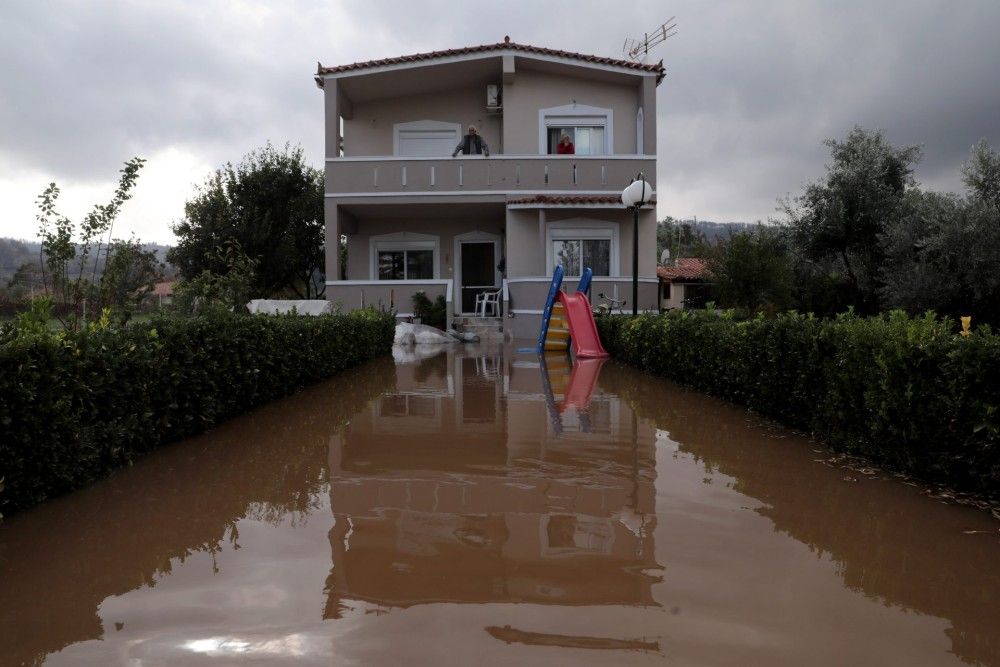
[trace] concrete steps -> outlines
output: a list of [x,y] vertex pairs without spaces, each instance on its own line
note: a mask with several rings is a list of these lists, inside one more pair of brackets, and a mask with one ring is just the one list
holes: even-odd
[[453,328],[457,331],[463,333],[472,333],[480,337],[480,340],[503,340],[505,335],[503,328],[503,319],[498,317],[455,317],[453,320]]

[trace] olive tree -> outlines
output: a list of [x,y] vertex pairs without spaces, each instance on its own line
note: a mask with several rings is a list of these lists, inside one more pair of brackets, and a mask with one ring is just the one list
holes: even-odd
[[830,148],[832,161],[827,167],[826,177],[808,185],[802,195],[783,204],[796,253],[804,263],[843,277],[850,293],[849,305],[866,314],[878,312],[879,274],[885,256],[879,239],[886,229],[901,214],[901,205],[906,192],[914,186],[913,170],[920,157],[920,149],[915,146],[896,148],[889,143],[883,132],[854,127],[844,141],[829,140],[824,143]]
[[886,307],[899,308],[915,313],[931,310],[947,315],[974,315],[977,320],[997,323],[1000,311],[1000,156],[982,141],[973,150],[963,172],[967,193],[965,197],[954,195],[914,190],[904,199],[900,216],[889,225],[879,238],[886,261],[881,273],[881,298]]

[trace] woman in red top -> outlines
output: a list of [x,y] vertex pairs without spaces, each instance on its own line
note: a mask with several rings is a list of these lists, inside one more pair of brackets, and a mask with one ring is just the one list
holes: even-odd
[[568,134],[563,134],[561,137],[556,149],[557,154],[575,154],[575,147]]

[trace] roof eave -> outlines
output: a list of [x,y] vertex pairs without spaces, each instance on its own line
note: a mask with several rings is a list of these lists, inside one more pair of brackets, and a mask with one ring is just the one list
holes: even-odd
[[657,86],[666,74],[662,59],[654,66],[585,54],[580,54],[508,42],[409,55],[347,64],[342,66],[324,67],[318,61],[316,77],[320,78],[344,76],[403,68],[430,66],[444,60],[458,61],[479,58],[509,55],[528,58],[550,58],[583,67],[615,70],[625,74],[640,76],[648,76],[655,75]]

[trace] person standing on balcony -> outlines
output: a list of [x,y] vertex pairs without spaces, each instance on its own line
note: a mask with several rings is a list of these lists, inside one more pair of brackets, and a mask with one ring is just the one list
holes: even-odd
[[470,125],[466,134],[457,146],[451,157],[454,157],[460,152],[465,155],[475,155],[482,154],[486,157],[489,157],[489,149],[487,144],[478,133],[476,126]]
[[575,147],[568,134],[562,134],[559,143],[557,144],[556,151],[557,154],[575,154]]

